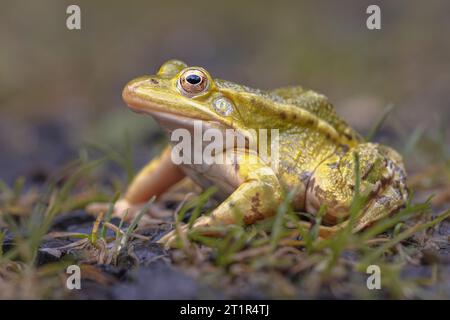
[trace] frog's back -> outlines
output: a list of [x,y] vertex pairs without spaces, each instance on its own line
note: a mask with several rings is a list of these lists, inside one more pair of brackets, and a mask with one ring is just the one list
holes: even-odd
[[[251,88],[243,85],[220,79],[216,79],[216,85],[222,89],[231,90],[238,93],[244,92],[253,96],[257,99],[251,100],[255,103],[267,104],[271,106],[276,106],[272,108],[280,113],[283,122],[296,123],[299,128],[308,129],[308,127],[316,131],[321,131],[323,135],[333,137],[335,144],[345,144],[352,148],[363,141],[362,137],[337,115],[334,108],[325,96],[312,90],[307,90],[300,86],[283,87],[269,91]],[[292,115],[293,117],[286,117],[286,115]]]
[[273,96],[275,101],[282,99],[282,103],[294,106],[298,108],[298,117],[305,117],[305,112],[318,120],[312,126],[301,124],[297,130],[291,130],[288,132],[283,132],[280,141],[280,164],[278,174],[281,183],[288,190],[296,189],[298,193],[294,198],[295,200],[293,204],[294,208],[299,209],[304,208],[305,194],[308,182],[316,168],[324,161],[331,156],[337,153],[346,152],[351,148],[356,146],[364,139],[343,120],[338,116],[332,105],[325,96],[314,91],[310,90],[306,90],[301,87],[288,87],[286,88],[281,88],[270,91],[269,94]]
[[343,120],[338,116],[334,108],[325,96],[312,90],[307,90],[300,86],[294,86],[292,87],[285,87],[276,89],[271,91],[270,94],[283,98],[286,104],[290,104],[307,111],[322,120],[328,123],[332,127],[344,138],[351,141],[360,142],[364,139]]

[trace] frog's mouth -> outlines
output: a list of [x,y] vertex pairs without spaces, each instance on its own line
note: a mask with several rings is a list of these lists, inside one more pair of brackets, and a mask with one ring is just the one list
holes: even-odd
[[152,92],[152,96],[147,99],[143,97],[137,92],[133,86],[127,85],[122,92],[123,99],[131,110],[137,113],[147,114],[153,117],[166,132],[170,134],[177,129],[185,129],[194,134],[194,130],[200,126],[203,132],[209,129],[217,129],[223,132],[227,129],[233,129],[229,124],[224,122],[209,110],[197,106],[185,108],[179,107],[173,107],[170,105],[175,105],[177,101],[172,101],[172,96],[162,93]]
[[152,116],[160,125],[164,129],[170,133],[176,129],[186,129],[193,132],[195,125],[200,124],[208,129],[209,128],[217,128],[223,130],[232,128],[218,121],[209,119],[203,119],[200,117],[193,117],[185,115],[186,114],[177,113],[165,107],[161,104],[152,103],[148,101],[144,101],[140,98],[135,96],[131,97],[124,95],[124,99],[131,110],[135,112]]
[[[141,91],[139,83],[131,83],[125,86],[122,94],[123,99],[131,110],[138,113],[143,113],[152,116],[171,138],[174,131],[178,129],[185,129],[189,131],[193,139],[203,138],[203,134],[209,129],[219,130],[222,137],[224,137],[223,141],[226,141],[226,130],[231,129],[236,136],[241,136],[245,141],[245,147],[248,147],[250,139],[254,139],[253,136],[244,130],[236,129],[232,127],[231,123],[228,123],[204,106],[197,103],[187,98],[180,104],[180,98],[166,93],[166,92],[157,90],[157,88],[147,88]],[[148,81],[147,78],[141,81]]]
[[191,134],[195,134],[195,131],[201,130],[203,132],[209,129],[217,129],[223,132],[229,128],[221,123],[214,121],[206,121],[172,113],[155,111],[143,112],[147,113],[154,118],[163,129],[170,135],[177,129],[184,129],[188,130]]

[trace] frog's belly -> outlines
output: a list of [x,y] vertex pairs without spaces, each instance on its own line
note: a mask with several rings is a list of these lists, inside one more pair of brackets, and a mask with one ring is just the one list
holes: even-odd
[[215,187],[219,190],[214,194],[214,198],[220,201],[224,200],[232,193],[236,190],[239,185],[238,181],[233,181],[236,179],[228,179],[223,176],[219,170],[213,170],[212,166],[196,165],[182,165],[181,167],[187,176],[204,190],[211,187]]
[[[219,168],[213,166],[197,165],[182,165],[181,167],[187,176],[204,190],[211,187],[215,187],[219,190],[214,194],[214,198],[220,201],[224,200],[238,188],[241,182],[237,177],[227,175]],[[294,210],[301,211],[305,209],[305,201],[306,189],[311,173],[306,171],[295,173],[290,170],[286,171],[281,168],[278,176],[281,184],[286,191],[289,192],[295,189],[295,193],[291,204]]]

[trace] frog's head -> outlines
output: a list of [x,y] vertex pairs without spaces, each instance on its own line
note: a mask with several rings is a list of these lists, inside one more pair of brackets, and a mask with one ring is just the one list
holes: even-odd
[[177,60],[169,60],[161,66],[156,75],[143,76],[133,80],[126,85],[123,91],[123,99],[132,110],[150,114],[164,127],[188,126],[195,120],[200,120],[221,125],[227,127],[232,127],[232,123],[237,121],[233,102],[218,90],[213,79],[207,71],[200,67],[188,67],[184,62]]
[[165,128],[169,130],[178,127],[189,127],[197,119],[217,127],[244,130],[254,128],[266,128],[277,121],[273,113],[274,101],[268,101],[260,91],[251,89],[229,82],[213,78],[206,70],[200,67],[188,67],[185,63],[178,60],[169,60],[161,66],[156,75],[143,76],[133,80],[126,85],[123,91],[123,99],[132,110],[150,114]]

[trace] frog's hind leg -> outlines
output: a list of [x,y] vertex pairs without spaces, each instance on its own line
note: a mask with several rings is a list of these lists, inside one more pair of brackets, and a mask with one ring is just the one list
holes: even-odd
[[[399,191],[393,186],[388,186],[380,195],[371,199],[362,211],[363,213],[355,223],[352,228],[352,232],[357,232],[369,226],[376,221],[390,214],[394,213],[401,208],[406,200],[404,197],[399,195]],[[319,237],[324,238],[328,238],[334,235],[348,225],[348,220],[332,226],[328,226],[320,225],[318,231]],[[306,221],[302,221],[302,226],[308,230],[312,228],[312,223]]]
[[361,182],[360,187],[361,194],[368,196],[368,200],[357,219],[352,229],[356,232],[368,226],[374,222],[396,211],[405,204],[407,199],[406,176],[400,156],[392,149],[377,144],[365,143],[352,150],[334,155],[321,164],[314,173],[308,185],[306,195],[306,212],[317,213],[322,205],[326,205],[327,210],[323,218],[325,227],[320,230],[320,235],[324,237],[330,236],[346,225],[354,194],[355,182],[355,161],[354,152],[359,155],[360,178]]
[[369,200],[364,208],[363,213],[356,222],[353,230],[356,232],[370,225],[376,221],[388,215],[390,215],[396,212],[406,205],[408,198],[408,190],[406,184],[406,175],[403,162],[400,155],[394,150],[388,147],[380,145],[377,145],[379,152],[384,157],[385,173],[391,178],[388,180],[381,180],[381,186],[378,192],[369,196]]

